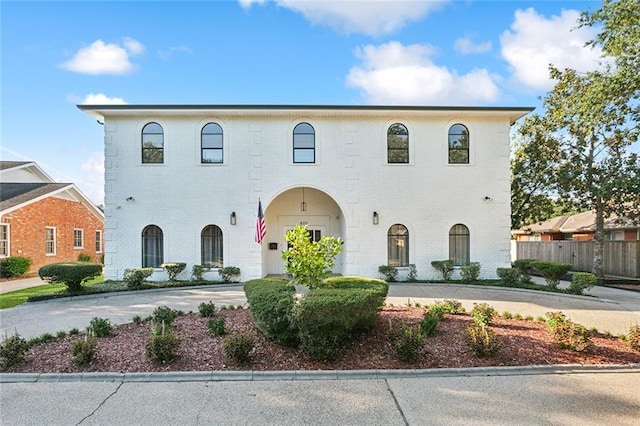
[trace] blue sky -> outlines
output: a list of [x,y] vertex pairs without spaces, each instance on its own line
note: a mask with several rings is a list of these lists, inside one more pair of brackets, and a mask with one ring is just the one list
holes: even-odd
[[540,106],[539,98],[552,87],[547,70],[548,63],[583,70],[594,69],[601,53],[583,45],[596,34],[592,29],[574,30],[580,11],[597,9],[601,2],[560,0],[534,1],[451,0],[447,1],[284,0],[272,1],[105,1],[36,2],[1,1],[1,123],[0,159],[36,162],[57,181],[75,183],[95,204],[103,202],[103,128],[90,116],[78,110],[75,104],[264,104]]

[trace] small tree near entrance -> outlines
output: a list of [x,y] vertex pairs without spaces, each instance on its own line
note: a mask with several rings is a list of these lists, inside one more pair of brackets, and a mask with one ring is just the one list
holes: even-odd
[[282,253],[282,258],[285,262],[285,272],[292,275],[292,281],[297,284],[306,286],[311,289],[317,287],[319,283],[330,275],[335,265],[334,260],[341,253],[343,241],[339,238],[324,236],[318,241],[313,242],[310,237],[306,226],[296,225],[295,229],[288,231],[285,238],[289,248]]

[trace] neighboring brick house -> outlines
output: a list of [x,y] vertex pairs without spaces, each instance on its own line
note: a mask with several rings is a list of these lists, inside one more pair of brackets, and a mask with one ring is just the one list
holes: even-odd
[[[77,106],[104,124],[105,158],[105,278],[121,279],[125,268],[145,266],[156,267],[155,279],[166,276],[158,266],[164,262],[186,262],[188,268],[179,278],[188,278],[193,265],[209,265],[212,277],[220,266],[239,266],[242,280],[283,273],[282,249],[286,248],[285,233],[297,224],[307,224],[314,240],[326,234],[344,239],[343,253],[336,260],[335,274],[377,276],[379,265],[395,265],[406,275],[409,264],[416,264],[419,279],[437,278],[430,261],[452,258],[459,265],[472,261],[481,262],[481,277],[495,277],[496,268],[510,266],[510,126],[533,109],[512,107],[295,106],[256,105],[81,105]],[[267,232],[263,244],[256,244],[254,237],[259,199],[263,206]]]
[[[547,241],[562,240],[587,241],[595,239],[596,217],[595,211],[592,210],[571,215],[555,217],[541,222],[523,226],[519,229],[511,231],[513,235],[517,241]],[[605,235],[605,240],[614,241],[633,241],[640,240],[640,225],[626,218],[619,219],[616,215],[606,220],[604,225]]]
[[102,262],[104,235],[104,216],[101,210],[97,207],[71,183],[56,183],[35,162],[0,161],[0,258],[11,256],[22,256],[31,258],[33,263],[30,271],[37,271],[41,266],[52,263],[66,261],[76,261],[80,253],[88,254],[94,262]]

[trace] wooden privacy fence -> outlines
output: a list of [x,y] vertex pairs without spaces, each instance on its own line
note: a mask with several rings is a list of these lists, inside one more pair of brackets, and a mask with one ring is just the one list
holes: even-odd
[[[572,264],[575,271],[582,271],[591,272],[593,263],[593,241],[571,241],[560,240],[556,241],[516,241],[516,259],[532,259],[553,261]],[[603,263],[605,275],[632,278],[640,278],[640,241],[605,241],[603,249]]]

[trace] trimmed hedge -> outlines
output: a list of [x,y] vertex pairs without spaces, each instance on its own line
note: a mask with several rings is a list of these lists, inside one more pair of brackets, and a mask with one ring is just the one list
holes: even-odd
[[245,282],[244,288],[256,326],[267,338],[283,344],[294,345],[299,343],[302,350],[312,358],[318,360],[332,359],[352,334],[372,330],[375,326],[379,311],[383,305],[388,291],[388,283],[381,280],[357,277],[333,277],[322,282],[319,287],[311,290],[296,305],[295,300],[295,287],[284,279],[259,279]]
[[65,262],[46,265],[40,268],[38,272],[40,278],[54,284],[58,282],[64,283],[70,292],[78,292],[82,291],[82,285],[83,281],[92,278],[101,274],[102,270],[102,265],[93,263],[81,262]]
[[298,341],[297,327],[292,322],[292,313],[295,301],[295,286],[283,279],[258,279],[245,282],[243,286],[256,327],[264,334],[267,339],[288,345],[295,345]]
[[27,257],[17,256],[12,256],[0,261],[0,277],[13,277],[20,276],[26,273],[29,269],[32,264],[32,259]]
[[310,291],[294,308],[294,320],[299,330],[300,345],[302,350],[313,359],[322,361],[333,359],[347,340],[355,334],[372,330],[375,326],[379,311],[383,305],[388,291],[388,283],[381,280],[356,277],[333,277],[322,282],[319,287]]

